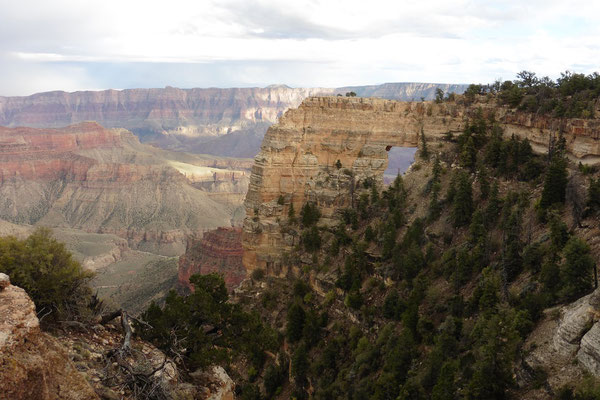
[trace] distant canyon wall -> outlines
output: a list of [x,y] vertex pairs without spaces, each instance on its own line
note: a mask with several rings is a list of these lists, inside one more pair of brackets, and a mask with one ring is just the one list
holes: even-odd
[[123,128],[133,131],[144,141],[154,143],[162,148],[223,156],[252,157],[257,153],[265,132],[287,109],[297,107],[305,98],[319,94],[324,95],[344,94],[352,90],[359,96],[406,100],[432,99],[437,88],[450,92],[462,93],[467,85],[432,84],[428,83],[388,83],[380,85],[333,88],[292,88],[281,85],[275,85],[264,88],[196,89],[181,89],[170,87],[159,89],[140,89],[88,91],[69,93],[56,91],[21,97],[0,97],[0,125],[11,127],[22,126],[45,128],[55,128],[86,121],[95,121],[107,128]]
[[204,231],[241,222],[243,213],[238,212],[248,185],[249,173],[243,160],[232,160],[233,165],[241,169],[227,169],[230,159],[206,159],[184,154],[169,152],[142,144],[129,132],[121,129],[108,130],[95,123],[82,123],[60,129],[0,128],[0,218],[15,224],[42,225],[53,227],[78,229],[89,232],[114,234],[126,239],[132,248],[168,255],[177,255],[184,252],[188,234],[201,235]]
[[333,223],[337,210],[353,205],[364,182],[370,179],[380,185],[387,165],[387,151],[392,146],[415,147],[419,142],[419,131],[423,130],[429,142],[441,141],[449,131],[456,134],[462,132],[470,117],[480,110],[486,114],[492,113],[504,128],[505,134],[529,138],[535,150],[542,152],[547,148],[550,137],[562,132],[566,140],[569,156],[575,160],[590,163],[600,163],[600,119],[585,120],[579,119],[561,120],[513,111],[482,99],[468,107],[462,103],[404,102],[370,98],[313,97],[305,100],[298,108],[287,111],[276,125],[271,126],[266,134],[259,153],[256,157],[245,202],[246,214],[243,233],[244,265],[249,270],[260,268],[276,274],[286,267],[284,254],[297,244],[299,239],[292,230],[285,229],[289,210],[292,204],[297,214],[307,201],[317,205],[323,215],[322,224]]

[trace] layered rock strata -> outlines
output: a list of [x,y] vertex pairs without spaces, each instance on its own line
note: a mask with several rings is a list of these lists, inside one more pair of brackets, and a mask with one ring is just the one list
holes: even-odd
[[98,399],[98,397],[83,375],[77,371],[64,348],[54,338],[40,331],[38,319],[35,312],[35,306],[24,290],[13,285],[9,285],[0,289],[0,399],[13,400],[45,400],[56,399],[75,400]]
[[162,147],[190,152],[223,156],[252,157],[257,153],[261,140],[269,125],[275,122],[290,107],[297,107],[303,99],[318,94],[334,94],[354,91],[360,96],[375,96],[392,99],[407,100],[422,98],[433,99],[436,89],[440,88],[446,93],[462,93],[467,85],[457,85],[422,83],[390,83],[381,85],[340,88],[292,88],[282,85],[273,85],[265,88],[193,89],[181,89],[170,87],[159,89],[139,89],[92,91],[68,93],[57,91],[18,97],[0,97],[0,126],[24,126],[44,128],[60,127],[85,121],[93,120],[108,128],[124,128],[133,131],[145,141],[150,141]]
[[598,289],[593,292],[566,306],[562,310],[562,316],[558,324],[554,333],[552,342],[554,351],[560,359],[571,360],[576,357],[580,365],[595,376],[600,376],[600,292]]
[[227,288],[231,290],[238,286],[242,280],[246,277],[246,271],[242,263],[242,232],[241,228],[228,228],[220,227],[220,228],[206,232],[202,238],[198,240],[191,239],[185,254],[179,258],[178,282],[181,287],[193,291],[193,287],[189,281],[190,275],[199,274],[219,273],[223,275]]
[[126,239],[133,248],[169,255],[178,255],[184,253],[187,234],[200,234],[206,230],[231,225],[236,210],[241,204],[249,180],[245,169],[230,169],[227,164],[243,165],[243,161],[223,159],[217,160],[166,151],[142,144],[130,132],[123,130],[108,130],[95,123],[88,122],[60,129],[0,128],[0,218],[12,223],[74,228],[90,232],[115,234]]
[[448,133],[459,133],[476,113],[493,114],[507,135],[515,135],[528,138],[536,151],[544,151],[552,137],[556,138],[561,132],[566,139],[569,155],[577,161],[596,163],[600,161],[600,120],[562,120],[516,112],[485,102],[484,98],[470,106],[463,103],[401,102],[369,98],[325,97],[313,97],[305,100],[298,108],[287,111],[276,125],[269,128],[253,167],[245,203],[246,211],[243,234],[244,266],[250,271],[259,267],[270,271],[281,271],[285,253],[297,243],[297,236],[283,229],[282,221],[286,221],[291,205],[298,212],[306,202],[316,203],[324,218],[322,223],[329,223],[337,210],[353,205],[362,182],[369,180],[380,186],[387,163],[387,150],[394,146],[415,147],[419,142],[419,133],[423,131],[429,143],[441,140]]

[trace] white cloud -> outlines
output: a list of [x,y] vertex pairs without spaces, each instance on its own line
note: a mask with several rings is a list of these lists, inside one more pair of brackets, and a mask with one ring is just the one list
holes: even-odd
[[[597,69],[600,58],[600,3],[581,0],[567,2],[555,0],[508,1],[434,0],[425,1],[343,0],[297,0],[293,2],[278,0],[172,0],[168,2],[151,0],[103,1],[45,0],[0,0],[0,55],[6,63],[0,66],[0,95],[15,91],[15,82],[23,81],[23,93],[36,81],[40,91],[63,83],[67,89],[111,86],[109,76],[156,63],[185,64],[213,64],[179,69],[190,76],[172,76],[173,85],[180,81],[191,82],[197,70],[213,71],[216,86],[285,82],[305,86],[335,86],[400,81],[488,82],[498,77],[511,78],[520,70],[527,69],[554,76],[568,68],[587,73]],[[157,86],[156,75],[148,73],[148,81],[140,81],[138,76],[131,76],[130,84]],[[113,71],[100,71],[105,77],[100,77],[95,66],[100,64]],[[227,76],[217,69],[221,66],[237,76]],[[198,87],[211,77],[197,77]],[[34,79],[26,75],[34,70],[39,72]],[[119,84],[129,85],[120,75]],[[288,68],[295,63],[303,68]],[[277,71],[285,63],[286,70]]]

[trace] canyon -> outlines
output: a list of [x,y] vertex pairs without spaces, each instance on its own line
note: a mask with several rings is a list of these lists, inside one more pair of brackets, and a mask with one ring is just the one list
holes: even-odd
[[482,96],[475,103],[457,102],[403,102],[371,98],[335,97],[312,97],[305,100],[298,108],[289,110],[267,131],[260,151],[256,157],[245,202],[246,216],[243,229],[244,265],[247,270],[263,269],[269,274],[285,274],[288,269],[286,255],[300,241],[297,232],[287,229],[288,214],[291,207],[298,213],[306,202],[314,203],[321,212],[323,225],[333,224],[343,208],[357,205],[359,188],[366,182],[381,186],[387,163],[387,152],[392,147],[415,147],[419,144],[421,131],[432,148],[448,135],[459,133],[476,113],[494,116],[508,137],[512,135],[528,139],[535,151],[545,152],[551,139],[563,134],[568,154],[576,163],[597,164],[600,160],[600,119],[558,119],[516,111],[501,107]]
[[234,215],[247,188],[248,173],[242,160],[234,160],[233,164],[240,169],[230,168],[226,160],[205,159],[187,154],[168,152],[140,143],[134,135],[122,129],[108,130],[95,123],[86,122],[59,129],[13,128],[0,128],[0,219],[16,224],[41,225],[60,228],[71,228],[94,233],[112,234],[125,239],[132,248],[168,255],[180,255],[185,249],[186,235],[235,223]]
[[205,154],[238,157],[252,157],[257,153],[265,131],[289,108],[297,107],[305,98],[319,94],[335,95],[353,91],[359,96],[373,96],[401,100],[433,99],[436,89],[440,88],[446,92],[462,93],[467,85],[434,84],[426,83],[388,83],[380,85],[333,88],[291,88],[284,85],[274,85],[264,88],[233,88],[181,89],[170,87],[159,89],[138,89],[91,91],[69,93],[56,91],[20,97],[0,97],[0,125],[11,127],[24,126],[42,128],[55,128],[87,121],[95,121],[106,128],[123,128],[132,131],[144,142],[151,142],[162,148]]

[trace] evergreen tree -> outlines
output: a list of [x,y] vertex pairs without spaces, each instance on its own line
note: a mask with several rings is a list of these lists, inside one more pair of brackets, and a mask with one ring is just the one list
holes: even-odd
[[298,302],[294,302],[290,307],[287,314],[286,336],[290,342],[295,342],[301,339],[302,337],[305,320],[305,312],[302,306]]
[[556,293],[561,282],[560,273],[560,269],[557,264],[553,257],[549,257],[542,265],[540,275],[540,280],[544,287],[545,291],[555,298]]
[[455,361],[447,361],[441,368],[437,382],[433,388],[431,395],[431,400],[453,400],[457,398],[456,393],[456,384],[455,379],[457,372],[457,366]]
[[470,237],[469,241],[473,244],[478,244],[481,240],[485,240],[487,235],[487,231],[484,224],[484,216],[481,210],[477,210],[473,215],[469,229]]
[[568,229],[566,224],[561,220],[560,216],[556,213],[551,213],[549,220],[550,232],[550,237],[552,244],[554,252],[560,252],[568,241],[569,237]]
[[459,174],[457,183],[456,192],[453,199],[452,220],[455,227],[464,226],[470,222],[473,211],[472,189],[471,182],[467,173],[462,170]]
[[567,162],[561,151],[555,151],[552,157],[550,164],[546,173],[540,204],[541,209],[545,210],[555,204],[563,204],[565,200],[567,182],[568,178],[567,167]]
[[307,201],[304,205],[300,213],[302,225],[306,227],[309,227],[317,223],[321,216],[320,210],[318,209],[317,205]]
[[442,89],[438,88],[436,88],[435,95],[435,102],[438,103],[442,103],[444,98],[444,92]]
[[592,287],[592,276],[595,266],[595,262],[588,245],[582,240],[576,237],[571,237],[563,249],[564,263],[561,269],[560,274],[562,284],[562,288],[560,294],[563,299],[569,300],[574,299],[588,292]]
[[485,211],[485,217],[486,223],[488,228],[491,228],[496,222],[500,211],[501,205],[501,201],[499,197],[499,193],[498,186],[497,182],[494,182],[491,189],[489,201]]
[[306,379],[306,374],[309,367],[307,350],[304,344],[300,344],[294,352],[292,356],[291,371],[297,386],[303,386]]
[[476,155],[477,153],[474,141],[472,135],[469,135],[468,139],[467,139],[462,147],[460,155],[460,165],[465,168],[472,170],[475,168],[476,162]]

